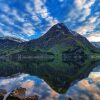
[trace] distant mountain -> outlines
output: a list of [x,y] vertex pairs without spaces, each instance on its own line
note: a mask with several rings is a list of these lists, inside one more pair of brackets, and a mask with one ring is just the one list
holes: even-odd
[[0,37],[0,55],[7,55],[11,53],[13,53],[17,51],[22,47],[23,42],[24,41],[13,37]]
[[95,47],[100,48],[100,42],[91,42]]
[[20,43],[18,42],[17,42],[14,40],[10,38],[7,38],[3,37],[5,38],[0,38],[0,46],[1,48],[6,47],[4,48],[9,47],[15,46]]
[[[86,38],[75,32],[70,30],[62,23],[59,23],[50,28],[48,32],[39,38],[34,40],[32,40],[28,42],[21,43],[18,39],[9,38],[1,40],[0,41],[1,44],[0,45],[4,45],[5,47],[10,45],[13,49],[13,45],[14,46],[18,48],[14,51],[14,54],[17,49],[17,52],[15,53],[20,54],[26,55],[30,54],[31,55],[37,52],[39,52],[39,55],[41,51],[43,55],[44,53],[45,52],[49,52],[53,54],[57,57],[57,56],[62,57],[61,55],[63,54],[65,58],[66,55],[85,55],[89,54],[93,52],[94,53],[99,53],[100,51],[100,50],[93,46]],[[11,53],[12,55],[12,51],[8,51]],[[0,49],[2,49],[1,47]]]
[[4,37],[0,37],[0,40],[9,40],[14,41],[20,43],[25,42],[25,40],[14,37],[6,36]]

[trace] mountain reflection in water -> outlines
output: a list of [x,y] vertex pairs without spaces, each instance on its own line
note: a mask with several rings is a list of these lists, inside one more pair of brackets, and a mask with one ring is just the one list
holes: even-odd
[[57,62],[57,60],[51,61],[36,61],[31,59],[31,60],[9,61],[11,60],[0,60],[0,75],[1,77],[10,76],[17,73],[27,73],[33,76],[38,76],[38,77],[43,79],[48,85],[49,83],[49,86],[57,92],[61,93],[65,93],[68,88],[69,88],[71,84],[72,82],[72,84],[76,82],[76,80],[79,80],[83,78],[88,76],[89,72],[100,63],[99,61],[90,61],[86,60],[78,61],[65,61]]
[[[100,91],[100,66],[95,68],[94,68],[88,76],[89,77],[85,78],[78,82],[73,84],[74,85],[70,86],[67,92],[63,94],[60,94],[55,91],[43,80],[35,76],[31,76],[27,74],[17,74],[10,77],[4,78],[3,76],[0,80],[0,90],[5,90],[6,92],[5,96],[4,94],[4,99],[2,100],[9,100],[7,99],[12,97],[10,97],[12,92],[15,93],[12,95],[20,98],[31,97],[37,95],[39,98],[39,100],[68,100],[66,99],[71,100],[80,100],[81,97],[81,100],[91,100],[91,99],[95,100],[99,100],[100,96],[99,93],[100,93],[99,89]],[[22,89],[18,92],[20,93],[18,93],[12,91],[16,91],[18,89]],[[23,91],[24,88],[25,90],[25,92],[20,92]]]

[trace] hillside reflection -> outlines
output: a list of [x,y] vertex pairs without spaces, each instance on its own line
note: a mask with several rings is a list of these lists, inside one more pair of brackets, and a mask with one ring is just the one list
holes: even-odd
[[0,76],[2,77],[6,76],[10,76],[17,73],[27,73],[34,76],[37,76],[43,79],[55,90],[58,92],[63,93],[66,91],[71,84],[76,83],[74,82],[88,76],[89,72],[100,63],[99,61],[90,61],[86,59],[84,60],[75,61],[77,60],[74,61],[70,60],[66,61],[62,61],[58,63],[57,60],[45,61],[37,61],[32,59],[30,60],[20,60],[16,61],[6,60],[0,60]]

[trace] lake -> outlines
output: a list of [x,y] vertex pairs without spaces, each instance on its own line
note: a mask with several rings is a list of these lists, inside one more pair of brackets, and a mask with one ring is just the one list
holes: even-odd
[[[25,73],[23,74],[28,74],[33,77],[36,76],[41,79],[42,79],[55,91],[62,94],[66,92],[68,88],[74,84],[78,81],[88,76],[92,69],[100,65],[100,61],[96,61],[84,59],[77,59],[75,60],[71,59],[58,61],[56,60],[49,60],[47,61],[31,59],[23,59],[25,60],[19,59],[15,60],[3,59],[1,60],[0,61],[0,78],[6,77],[10,78],[7,76],[13,77],[18,75],[18,73],[20,74]],[[39,79],[36,80],[36,77],[35,79],[36,81],[39,80]]]

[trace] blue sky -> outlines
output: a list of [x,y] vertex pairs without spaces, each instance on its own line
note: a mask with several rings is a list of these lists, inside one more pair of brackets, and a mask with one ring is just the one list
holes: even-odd
[[46,33],[48,29],[54,25],[55,24],[61,22],[65,24],[70,29],[75,31],[84,36],[90,41],[100,41],[100,0],[0,0],[0,37],[3,36],[10,36],[19,38],[23,39],[28,40],[32,39],[37,38]]

